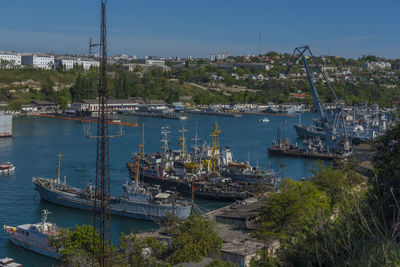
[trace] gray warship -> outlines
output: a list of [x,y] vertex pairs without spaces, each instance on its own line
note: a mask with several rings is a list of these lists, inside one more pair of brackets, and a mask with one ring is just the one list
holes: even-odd
[[[169,214],[174,215],[183,220],[187,219],[190,215],[192,211],[192,203],[176,199],[175,192],[170,191],[162,192],[159,186],[152,186],[141,184],[138,175],[135,181],[128,181],[123,184],[123,194],[119,196],[111,196],[109,200],[110,209],[112,214],[121,216],[158,222],[167,220]],[[98,195],[101,192],[89,181],[85,189],[76,188],[67,184],[65,176],[62,183],[60,179],[60,168],[61,154],[60,152],[58,163],[58,176],[56,179],[36,177],[32,178],[35,188],[39,193],[41,199],[59,205],[82,210],[93,211],[100,208]]]
[[[192,206],[189,202],[175,199],[173,191],[161,192],[160,187],[154,186],[144,186],[135,181],[129,181],[123,184],[123,194],[119,196],[111,197],[109,203],[112,214],[137,219],[150,220],[158,222],[167,220],[167,214],[175,215],[182,220],[188,219],[192,211]],[[66,184],[66,182],[60,182],[60,179],[55,179],[35,177],[32,180],[41,198],[46,201],[63,206],[82,210],[93,211],[95,206],[95,194],[99,194],[98,190],[89,181],[85,189],[80,189]],[[99,208],[100,204],[98,200],[96,207]]]

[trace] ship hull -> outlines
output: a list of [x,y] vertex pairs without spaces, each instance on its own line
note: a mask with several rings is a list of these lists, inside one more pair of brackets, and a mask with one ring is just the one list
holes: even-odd
[[[183,195],[187,196],[191,196],[192,192],[191,185],[187,182],[183,182],[178,180],[165,178],[161,178],[148,174],[143,174],[142,172],[141,177],[142,181],[149,184],[155,184],[160,185],[163,190],[175,190]],[[233,202],[237,200],[241,200],[245,199],[249,197],[246,192],[214,192],[195,190],[194,195],[195,198],[228,202]],[[200,187],[195,184],[195,188]]]
[[[174,208],[172,204],[168,205],[157,205],[149,203],[139,203],[120,198],[117,198],[110,201],[111,213],[114,215],[144,220],[159,221],[166,221],[169,217],[166,215],[174,213],[179,218],[183,220],[187,219],[190,216],[192,209],[190,205],[176,205]],[[72,193],[62,192],[49,190],[48,188],[44,187],[37,183],[35,183],[35,188],[39,193],[41,199],[51,203],[66,207],[88,211],[93,211],[95,202],[92,200],[87,200]],[[98,208],[100,205],[98,202]]]
[[248,183],[254,184],[255,183],[260,183],[267,184],[271,185],[274,178],[274,176],[267,177],[261,176],[252,175],[240,174],[228,172],[221,172],[221,175],[230,179],[235,182]]
[[325,131],[320,131],[314,130],[304,126],[294,125],[294,127],[299,138],[309,138],[320,137],[321,139],[325,139],[326,136]]
[[276,155],[292,157],[296,157],[313,159],[328,160],[342,159],[346,157],[337,154],[329,153],[317,153],[307,152],[303,150],[297,149],[289,149],[285,150],[278,148],[273,147],[269,147],[268,149],[268,153],[272,155]]

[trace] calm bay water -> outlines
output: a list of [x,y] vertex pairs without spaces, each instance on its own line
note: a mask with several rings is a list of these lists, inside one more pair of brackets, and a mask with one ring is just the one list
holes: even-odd
[[[50,177],[57,177],[57,161],[58,151],[62,152],[61,169],[61,177],[67,176],[67,182],[73,186],[84,187],[89,179],[95,179],[96,140],[86,138],[82,123],[72,121],[20,116],[13,119],[13,128],[14,136],[10,138],[0,139],[0,163],[10,161],[16,166],[15,174],[8,176],[0,176],[0,224],[18,225],[28,223],[38,223],[41,219],[41,209],[47,209],[52,212],[49,219],[62,227],[72,227],[83,224],[92,224],[94,218],[90,213],[58,206],[41,201],[30,179],[35,176]],[[275,116],[245,115],[239,118],[191,115],[187,121],[166,120],[151,118],[141,118],[126,116],[119,117],[124,121],[145,123],[145,151],[150,152],[160,151],[160,131],[162,126],[170,126],[170,145],[171,149],[178,149],[178,130],[184,126],[187,130],[188,147],[192,145],[196,130],[201,141],[211,145],[210,134],[215,121],[221,127],[220,144],[231,148],[235,160],[249,161],[253,164],[263,167],[271,166],[276,172],[280,171],[280,165],[285,164],[285,177],[296,179],[310,176],[311,170],[315,164],[314,160],[278,157],[268,158],[267,148],[276,137],[278,127],[282,127],[281,134],[289,138],[292,142],[296,141],[296,134],[292,125],[298,123],[299,118]],[[110,145],[110,165],[112,194],[122,193],[122,183],[128,179],[128,172],[125,165],[141,141],[142,132],[140,127],[133,128],[123,127],[124,137],[112,139]],[[8,241],[5,232],[0,231],[0,257],[10,256],[25,266],[50,266],[57,263],[50,259],[20,248]],[[121,232],[143,231],[155,229],[157,225],[149,222],[118,217],[113,216],[112,221],[113,240],[117,240]],[[215,209],[225,204],[206,201],[197,201],[199,205],[208,209]],[[301,115],[301,123],[310,123],[315,114],[307,113]],[[85,128],[94,135],[96,131],[96,124],[85,124]],[[112,126],[109,134],[115,134],[119,131],[118,127]],[[267,116],[271,121],[265,124],[258,121]]]

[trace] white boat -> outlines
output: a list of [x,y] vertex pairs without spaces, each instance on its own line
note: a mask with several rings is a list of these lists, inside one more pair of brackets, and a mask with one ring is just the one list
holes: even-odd
[[61,257],[58,250],[50,245],[50,238],[59,235],[59,229],[56,224],[47,222],[47,215],[50,213],[46,210],[43,210],[42,215],[42,222],[35,224],[27,224],[16,226],[10,226],[4,225],[3,227],[6,232],[8,236],[10,241],[17,245],[42,255],[57,259]]
[[267,118],[263,118],[259,120],[260,122],[265,123],[271,121]]
[[4,164],[0,164],[0,174],[8,174],[14,171],[15,167],[14,165],[9,162],[8,162]]
[[0,267],[23,267],[23,265],[15,262],[12,258],[4,257],[6,258],[0,258]]

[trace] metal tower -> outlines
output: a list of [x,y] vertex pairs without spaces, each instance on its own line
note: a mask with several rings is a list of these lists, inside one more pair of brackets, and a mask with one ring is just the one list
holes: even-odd
[[[96,189],[94,211],[94,226],[95,230],[99,230],[101,242],[100,245],[100,255],[93,255],[92,265],[96,264],[94,259],[100,256],[100,267],[112,266],[112,257],[110,249],[111,251],[111,212],[109,203],[110,199],[110,183],[109,160],[109,143],[108,114],[108,108],[107,104],[108,92],[106,79],[107,57],[106,17],[106,0],[101,0],[101,13],[100,56],[100,64],[98,90],[99,100],[99,108],[97,132],[97,149],[96,172],[96,179],[95,183]],[[93,240],[95,246],[94,238]]]

